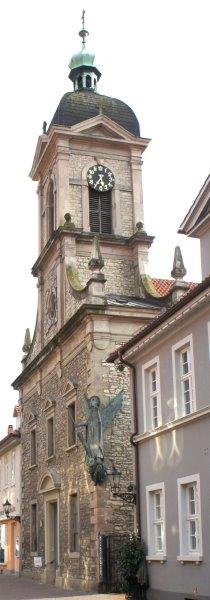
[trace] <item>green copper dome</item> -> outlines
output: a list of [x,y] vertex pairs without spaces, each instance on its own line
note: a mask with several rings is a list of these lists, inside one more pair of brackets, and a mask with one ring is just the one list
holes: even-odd
[[71,59],[69,64],[69,68],[72,70],[79,67],[84,66],[92,67],[94,64],[95,55],[94,54],[89,52],[87,48],[84,46],[80,51],[79,53],[73,55]]

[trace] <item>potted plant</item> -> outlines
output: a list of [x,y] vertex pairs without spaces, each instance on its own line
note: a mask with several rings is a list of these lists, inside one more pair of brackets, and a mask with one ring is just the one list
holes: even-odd
[[146,591],[148,588],[148,576],[146,559],[145,554],[145,545],[139,536],[130,533],[125,539],[118,557],[118,566],[123,582],[123,586],[126,596],[126,600],[142,600],[146,598]]

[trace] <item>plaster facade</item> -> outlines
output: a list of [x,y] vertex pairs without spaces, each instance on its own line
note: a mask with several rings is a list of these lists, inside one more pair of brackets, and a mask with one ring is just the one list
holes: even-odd
[[[11,425],[8,429],[8,435],[0,441],[0,570],[19,574],[20,568],[20,526],[21,504],[21,449],[20,436],[17,430],[13,432]],[[11,508],[8,519],[5,514],[4,504],[7,500],[11,503]]]
[[[208,281],[200,285],[201,289],[182,307],[178,303],[173,315],[164,318],[137,342],[123,353],[123,357],[134,365],[136,370],[137,398],[137,423],[138,433],[134,439],[138,447],[141,532],[147,546],[150,587],[148,596],[151,600],[164,598],[178,600],[197,597],[202,599],[209,598],[210,540],[208,524],[209,518],[209,494],[210,484],[209,451],[210,411],[209,395],[210,375],[209,364],[210,356],[209,333],[210,312],[209,305],[210,290]],[[153,389],[146,386],[146,377],[150,378],[155,371],[155,407],[157,400],[159,421],[153,427],[151,419],[154,394]],[[186,357],[189,363],[185,370],[187,379],[190,383],[190,393],[186,396],[192,400],[191,407],[186,408],[182,380],[182,362]],[[188,497],[189,488],[195,498],[195,504],[191,510]],[[160,510],[155,508],[154,501],[159,502],[160,497]],[[157,541],[156,536],[159,530],[162,541]],[[194,527],[194,539],[190,538]]]

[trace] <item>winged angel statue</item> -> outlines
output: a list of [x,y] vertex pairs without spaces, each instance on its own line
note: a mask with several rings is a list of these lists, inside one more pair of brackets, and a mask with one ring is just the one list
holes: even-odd
[[85,410],[87,418],[85,422],[75,423],[75,427],[78,429],[85,426],[86,432],[86,436],[78,430],[77,435],[86,451],[86,464],[92,479],[95,485],[102,484],[107,475],[107,469],[104,463],[103,440],[103,434],[106,429],[114,419],[117,413],[121,408],[123,400],[123,391],[120,391],[109,403],[106,407],[100,409],[101,402],[99,396],[93,396],[89,398],[85,397],[86,403],[86,410]]

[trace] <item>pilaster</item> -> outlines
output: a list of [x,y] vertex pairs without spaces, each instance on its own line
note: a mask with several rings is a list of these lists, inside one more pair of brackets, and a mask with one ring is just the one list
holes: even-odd
[[142,179],[142,167],[141,169],[142,161],[141,156],[139,150],[135,150],[135,148],[131,148],[131,169],[132,185],[133,195],[134,217],[134,231],[135,229],[135,225],[139,222],[145,223],[144,222],[143,198]]

